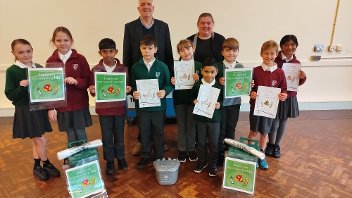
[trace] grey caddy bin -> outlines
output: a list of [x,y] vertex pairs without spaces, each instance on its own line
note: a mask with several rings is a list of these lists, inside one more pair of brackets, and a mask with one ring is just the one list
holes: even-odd
[[153,162],[156,172],[155,171],[157,182],[161,185],[171,185],[175,184],[178,178],[179,167],[180,165],[180,161],[176,159],[170,159],[170,158],[166,160],[165,159],[161,160],[157,160]]

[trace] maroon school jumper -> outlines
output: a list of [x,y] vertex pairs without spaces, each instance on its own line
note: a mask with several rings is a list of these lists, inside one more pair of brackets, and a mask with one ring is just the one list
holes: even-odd
[[[253,74],[252,79],[254,80],[254,84],[255,84],[252,89],[252,91],[257,92],[258,86],[262,86],[273,87],[281,88],[281,93],[286,93],[287,91],[287,85],[285,76],[284,71],[280,68],[278,68],[272,72],[270,71],[264,71],[262,66],[258,66],[253,69]],[[250,99],[250,105],[251,111],[253,111],[255,106],[255,99]]]
[[[120,101],[118,102],[110,102],[96,103],[96,113],[101,116],[120,116],[125,114],[126,112],[126,101]],[[94,85],[94,73],[97,72],[106,72],[106,70],[103,64],[103,60],[100,60],[99,64],[93,67],[92,69],[90,81],[90,85]],[[126,82],[129,82],[128,75],[128,69],[126,66],[122,65],[118,59],[114,59],[117,61],[116,66],[113,72],[126,73]],[[93,96],[96,94],[92,94]]]
[[[295,63],[299,64],[302,63],[298,60],[296,58],[295,54],[293,54],[293,59],[288,62],[287,62],[283,59],[282,58],[282,52],[280,51],[278,56],[276,57],[275,62],[279,68],[282,68],[283,64],[286,63]],[[297,92],[295,91],[287,91],[288,97],[296,96],[297,94]],[[299,80],[299,86],[305,83],[306,79],[306,75],[304,78],[300,79]]]
[[89,65],[85,57],[77,52],[76,50],[72,49],[72,53],[68,60],[64,64],[60,58],[57,49],[53,52],[52,56],[49,57],[47,61],[47,65],[65,65],[65,77],[72,77],[77,80],[77,85],[70,84],[66,84],[67,100],[67,106],[55,109],[59,112],[66,112],[78,110],[90,107],[89,106],[89,102],[87,89],[89,85],[90,74],[91,74],[90,70]]

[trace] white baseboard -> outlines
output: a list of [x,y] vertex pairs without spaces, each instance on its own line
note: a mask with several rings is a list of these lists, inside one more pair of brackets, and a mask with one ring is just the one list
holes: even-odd
[[[341,110],[352,109],[352,101],[343,101],[339,102],[300,102],[299,105],[299,109],[302,110]],[[0,108],[0,117],[9,117],[14,115],[14,108]],[[248,112],[249,110],[249,104],[247,103],[241,105],[241,111]],[[90,111],[92,115],[96,115],[94,107],[90,107]]]
[[[299,110],[341,110],[352,109],[352,101],[342,101],[338,102],[299,102]],[[249,109],[250,107],[248,103],[241,105],[241,111],[249,111]]]
[[[15,109],[13,108],[0,108],[0,117],[10,117],[14,115]],[[95,112],[95,107],[91,107],[89,108],[90,110],[91,115],[98,115]]]

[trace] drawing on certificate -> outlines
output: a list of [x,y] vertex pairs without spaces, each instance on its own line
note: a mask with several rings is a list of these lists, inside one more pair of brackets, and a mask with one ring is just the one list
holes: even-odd
[[157,92],[159,91],[158,79],[147,79],[143,80],[136,80],[137,90],[140,94],[139,99],[139,107],[142,108],[149,107],[153,107],[160,106],[161,104],[160,98],[157,96]]
[[268,117],[268,118],[272,118],[274,119],[276,117],[279,100],[279,95],[282,89],[274,87],[258,86],[257,95],[254,112],[254,115]]
[[201,85],[199,91],[197,99],[198,103],[196,103],[194,108],[193,113],[194,114],[206,117],[211,119],[213,116],[215,109],[215,104],[217,101],[218,97],[220,93],[220,89],[215,88],[208,85]]
[[126,100],[126,74],[124,73],[114,73],[100,72],[96,72],[94,73],[95,77],[96,98],[96,102],[107,102],[122,101]]
[[252,72],[252,68],[236,68],[234,69],[225,69],[225,84],[224,88],[225,94],[225,98],[232,98],[242,96],[248,96],[250,92],[251,88]]
[[41,102],[60,101],[65,100],[65,92],[64,73],[63,68],[29,68],[28,71],[29,90],[30,102]]
[[194,62],[193,60],[191,61],[174,61],[174,65],[175,83],[175,90],[191,89],[194,83],[193,74],[195,73],[194,66]]
[[299,76],[301,68],[301,65],[296,63],[284,63],[282,67],[285,73],[287,85],[287,90],[290,91],[298,91],[299,81]]

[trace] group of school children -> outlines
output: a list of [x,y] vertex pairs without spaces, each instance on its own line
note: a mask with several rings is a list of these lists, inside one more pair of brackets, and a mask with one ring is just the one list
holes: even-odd
[[[153,36],[145,36],[140,43],[141,59],[133,65],[129,75],[127,68],[115,57],[117,53],[116,44],[112,39],[104,38],[99,43],[99,53],[102,57],[99,63],[90,70],[89,65],[85,57],[72,48],[73,38],[70,31],[64,27],[58,27],[54,30],[51,41],[57,48],[46,62],[47,65],[54,64],[63,66],[65,71],[67,105],[55,109],[31,111],[29,105],[27,69],[32,68],[38,68],[43,67],[32,62],[33,47],[26,39],[15,39],[11,45],[12,52],[16,60],[15,64],[9,67],[6,72],[5,94],[15,107],[13,127],[13,138],[30,138],[33,142],[33,155],[34,161],[33,174],[40,180],[46,180],[50,178],[60,176],[60,171],[48,160],[46,141],[43,134],[52,130],[49,120],[57,121],[59,131],[66,132],[68,142],[87,141],[85,128],[93,125],[89,109],[88,89],[91,95],[95,97],[94,72],[122,72],[127,74],[127,81],[126,92],[131,93],[137,102],[141,93],[137,90],[136,80],[147,79],[158,79],[159,90],[157,94],[161,101],[161,105],[156,107],[140,108],[136,102],[138,125],[141,135],[142,148],[136,168],[143,169],[154,159],[162,159],[164,155],[164,128],[166,104],[166,95],[173,91],[175,83],[175,77],[171,77],[168,66],[155,56],[158,44]],[[223,144],[224,138],[235,138],[235,130],[239,116],[241,97],[224,99],[223,93],[225,69],[244,68],[236,61],[239,51],[239,42],[233,38],[228,38],[223,43],[221,53],[225,60],[217,64],[214,59],[207,59],[202,63],[193,60],[193,56],[195,49],[193,43],[189,40],[181,40],[176,47],[182,61],[194,61],[194,76],[195,83],[190,90],[174,90],[173,95],[178,130],[177,141],[179,153],[177,158],[182,162],[189,161],[197,161],[194,172],[199,173],[207,166],[209,176],[217,176],[217,167],[223,165],[225,152],[228,148]],[[260,132],[260,149],[269,156],[280,157],[280,145],[285,129],[287,119],[298,116],[297,92],[287,91],[285,74],[281,68],[284,62],[299,63],[294,54],[298,43],[295,35],[287,35],[279,42],[282,51],[278,52],[278,45],[273,41],[268,41],[263,44],[260,53],[264,63],[253,69],[252,90],[250,96],[250,129],[249,138],[253,139]],[[125,159],[124,138],[124,130],[126,110],[126,101],[109,103],[108,107],[101,103],[96,103],[96,112],[99,116],[103,146],[103,152],[106,163],[106,174],[110,175],[115,172],[115,165],[114,161],[116,157],[119,170],[127,170],[127,163]],[[277,117],[273,119],[253,115],[256,93],[258,86],[281,87],[280,100]],[[194,107],[201,84],[221,89],[212,118],[196,115],[192,113]],[[259,167],[266,170],[269,164],[264,160],[258,160]],[[306,79],[305,73],[301,71],[299,78],[300,85],[304,83]]]

